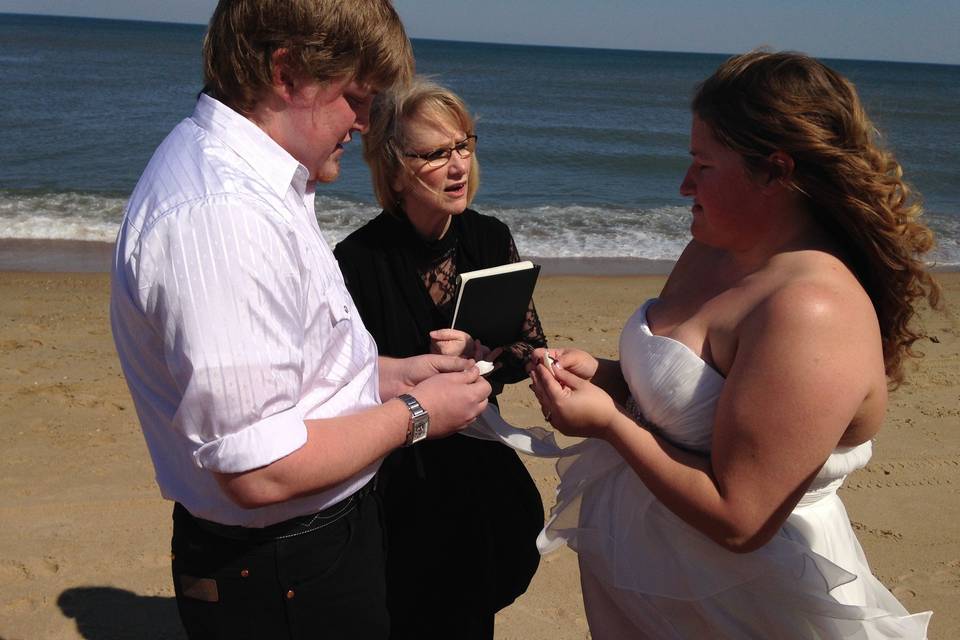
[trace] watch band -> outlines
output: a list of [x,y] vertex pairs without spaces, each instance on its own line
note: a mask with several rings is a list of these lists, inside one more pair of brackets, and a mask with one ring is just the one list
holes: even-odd
[[429,414],[412,395],[406,394],[402,394],[398,396],[406,405],[410,412],[406,440],[404,446],[409,446],[426,438],[429,430]]

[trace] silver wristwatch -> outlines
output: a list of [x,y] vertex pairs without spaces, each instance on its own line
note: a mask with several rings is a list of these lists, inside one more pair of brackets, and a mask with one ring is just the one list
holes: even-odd
[[405,446],[409,446],[426,438],[429,430],[429,414],[414,397],[408,394],[400,394],[399,398],[404,401],[411,414],[409,419]]

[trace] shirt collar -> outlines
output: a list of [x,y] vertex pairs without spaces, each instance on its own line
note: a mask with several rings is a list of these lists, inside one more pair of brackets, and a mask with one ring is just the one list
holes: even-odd
[[200,94],[192,118],[196,124],[217,138],[247,163],[267,184],[279,197],[284,197],[292,184],[298,192],[305,193],[308,174],[307,169],[257,125],[246,117],[207,94]]

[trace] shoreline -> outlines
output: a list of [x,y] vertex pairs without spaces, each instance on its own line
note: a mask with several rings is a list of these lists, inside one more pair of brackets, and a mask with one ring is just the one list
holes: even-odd
[[0,242],[0,271],[19,272],[76,273],[109,273],[113,258],[114,242],[42,239],[14,239],[2,238]]
[[[49,239],[20,239],[0,238],[0,272],[20,273],[24,272],[69,274],[74,273],[109,273],[114,255],[115,242]],[[668,275],[674,264],[674,260],[625,257],[554,257],[522,256],[542,266],[541,276],[575,276],[610,277]],[[960,273],[960,265],[932,266],[932,273]]]
[[[0,239],[0,272],[81,273],[109,273],[114,255],[114,242],[42,239]],[[559,276],[568,275],[612,276],[648,275],[667,275],[675,261],[624,257],[583,257],[555,258],[531,256],[525,258],[541,265],[543,275]]]

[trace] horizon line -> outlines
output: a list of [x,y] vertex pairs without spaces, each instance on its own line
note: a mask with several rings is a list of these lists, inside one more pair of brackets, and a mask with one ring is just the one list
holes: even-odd
[[[512,42],[504,41],[462,40],[424,36],[410,36],[411,41],[422,40],[438,42],[528,47],[593,50],[598,51],[616,51],[646,53],[665,53],[699,55],[731,56],[741,52],[698,51],[674,49],[640,49],[624,47],[608,46],[601,47],[588,45]],[[42,14],[22,12],[0,11],[0,16],[21,16],[41,18],[59,18],[96,21],[134,23],[162,25],[206,27],[207,23],[135,18],[105,17],[47,13]],[[837,56],[811,56],[819,59],[856,62],[874,62],[898,64],[910,64],[944,66],[960,66],[960,59],[956,62],[936,62],[924,60],[899,60],[875,58],[836,57]],[[773,49],[779,51],[794,51],[811,55],[796,49]]]

